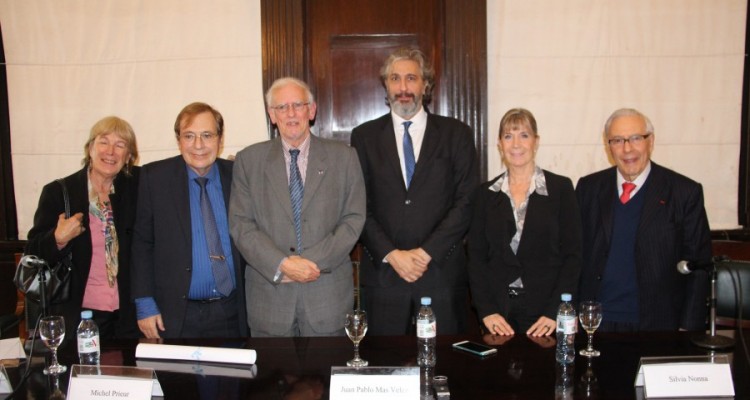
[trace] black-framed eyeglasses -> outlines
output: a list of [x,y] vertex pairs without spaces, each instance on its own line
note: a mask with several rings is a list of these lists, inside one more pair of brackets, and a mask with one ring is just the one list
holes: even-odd
[[278,112],[287,112],[291,108],[297,112],[301,111],[311,103],[309,102],[295,102],[291,103],[287,103],[269,107]]
[[606,140],[611,147],[619,147],[623,146],[625,142],[629,142],[631,146],[635,146],[641,144],[652,134],[648,133],[650,134],[633,135],[627,138],[617,137]]
[[204,132],[198,133],[190,132],[180,133],[180,139],[187,143],[194,143],[197,137],[200,137],[203,142],[211,142],[217,138],[219,134],[212,132]]

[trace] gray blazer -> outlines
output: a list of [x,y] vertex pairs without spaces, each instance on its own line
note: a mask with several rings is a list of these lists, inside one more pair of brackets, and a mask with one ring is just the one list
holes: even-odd
[[283,258],[293,253],[296,243],[286,167],[280,138],[249,146],[236,155],[229,209],[230,233],[247,264],[246,273],[247,310],[251,333],[278,335],[288,331],[294,322],[295,308],[300,303],[313,329],[328,333],[342,328],[345,315],[353,307],[353,291],[352,270],[349,255],[360,234],[364,224],[366,203],[364,182],[356,151],[343,143],[311,136],[302,210],[302,256],[316,263],[320,269],[330,269],[331,273],[321,275],[319,279],[310,283],[275,283],[273,279]]

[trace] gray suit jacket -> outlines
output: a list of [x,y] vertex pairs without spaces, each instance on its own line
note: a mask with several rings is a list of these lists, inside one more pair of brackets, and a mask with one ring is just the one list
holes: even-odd
[[365,220],[365,187],[356,152],[342,143],[312,136],[304,189],[302,212],[302,256],[316,263],[320,269],[330,269],[331,273],[322,275],[314,282],[304,284],[294,283],[277,284],[272,280],[283,258],[295,252],[296,242],[285,161],[280,138],[250,146],[237,154],[235,162],[229,210],[230,233],[247,263],[246,278],[247,310],[251,333],[280,334],[288,331],[294,322],[295,308],[300,303],[313,329],[328,333],[343,327],[344,316],[353,305],[353,286],[351,265],[349,254],[360,234]]

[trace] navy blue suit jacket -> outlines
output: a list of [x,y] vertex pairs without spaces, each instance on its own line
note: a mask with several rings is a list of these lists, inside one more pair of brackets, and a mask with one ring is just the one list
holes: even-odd
[[[643,188],[645,200],[637,230],[635,250],[636,268],[639,298],[640,330],[676,330],[680,328],[691,330],[705,329],[708,282],[707,272],[699,271],[683,276],[675,267],[682,260],[705,262],[711,259],[711,246],[710,231],[704,205],[701,184],[651,161],[651,171]],[[618,194],[616,186],[616,166],[579,179],[576,191],[582,216],[583,238],[583,266],[579,290],[581,300],[592,300],[598,298],[599,286],[610,249],[613,224],[613,203]]]
[[366,252],[362,262],[361,274],[362,284],[366,286],[387,287],[407,285],[389,265],[381,262],[387,254],[396,249],[406,250],[421,247],[432,257],[429,269],[414,285],[424,288],[461,286],[467,284],[466,261],[463,240],[469,226],[471,214],[470,199],[479,182],[475,148],[471,128],[456,119],[429,114],[419,158],[408,191],[405,185],[400,164],[391,114],[389,113],[354,128],[351,137],[351,145],[356,148],[363,171],[367,193],[367,217],[361,239]]
[[[192,234],[188,184],[188,175],[182,155],[148,164],[142,168],[138,196],[138,206],[134,231],[133,248],[132,298],[153,297],[158,305],[165,327],[162,337],[178,337],[182,329],[192,274]],[[240,335],[247,335],[243,276],[241,270],[242,258],[232,242],[236,287],[234,292],[237,298]],[[213,166],[219,168],[225,204],[228,211],[231,186],[233,162],[218,158]]]

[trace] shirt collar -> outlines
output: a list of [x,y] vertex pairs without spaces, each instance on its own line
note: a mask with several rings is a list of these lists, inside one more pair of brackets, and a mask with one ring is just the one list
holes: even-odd
[[[215,167],[216,163],[214,162],[211,166],[208,172],[204,177],[208,178],[208,182],[215,182],[218,178],[218,171]],[[196,178],[200,177],[190,166],[186,164],[186,166],[188,173],[188,180],[193,182]]]
[[[640,173],[636,179],[632,181],[636,186],[636,190],[642,187],[647,179],[650,173],[651,169],[651,164],[650,159],[644,170]],[[616,167],[617,175],[617,187],[621,189],[623,182],[631,182],[624,178],[624,177]]]
[[[548,196],[548,193],[545,176],[542,169],[537,165],[536,165],[527,194],[529,195],[535,192],[540,195]],[[506,170],[498,179],[495,183],[490,186],[489,189],[494,192],[498,192],[509,193],[509,184],[508,173]]]
[[[296,149],[300,150],[299,157],[307,157],[309,151],[310,143],[312,134],[311,133],[307,135],[307,137]],[[289,156],[289,150],[296,148],[287,143],[282,137],[281,139],[282,147],[284,151],[285,156]]]
[[417,128],[418,131],[423,131],[426,124],[428,114],[425,110],[421,105],[419,110],[411,119],[407,120],[396,114],[395,112],[391,111],[392,120],[394,125],[394,129],[397,133],[402,131],[398,130],[402,127],[404,122],[408,121],[413,122],[409,129],[411,130]]

